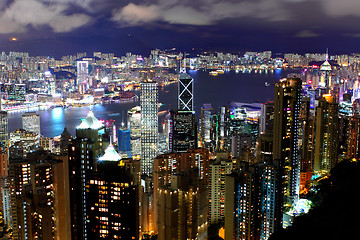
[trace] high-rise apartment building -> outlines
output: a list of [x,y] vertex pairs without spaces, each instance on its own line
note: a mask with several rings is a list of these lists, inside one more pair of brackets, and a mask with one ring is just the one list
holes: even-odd
[[292,78],[286,78],[275,84],[274,118],[273,141],[273,159],[280,161],[282,181],[281,185],[284,199],[283,200],[284,211],[288,210],[289,207],[298,200],[299,194],[300,165],[298,147],[299,118],[301,101],[302,83],[300,79]]
[[22,128],[28,131],[36,133],[40,136],[40,117],[38,113],[34,112],[27,112],[22,115]]
[[154,160],[154,173],[153,177],[154,185],[154,199],[155,217],[157,225],[158,235],[158,239],[207,239],[207,232],[208,192],[209,170],[209,151],[204,149],[191,149],[184,153],[176,153],[164,154],[157,156]]
[[271,163],[263,163],[250,165],[246,162],[239,162],[239,168],[230,174],[225,176],[225,240],[240,239],[259,239],[264,240],[268,239],[270,235],[281,228],[282,218],[282,199],[277,197],[281,194],[281,190],[278,179],[280,176],[278,173],[279,165],[275,161]]
[[157,156],[158,152],[158,84],[155,82],[144,82],[140,84],[141,92],[140,98],[141,112],[141,173],[152,177],[153,167],[153,158]]
[[332,167],[337,163],[338,157],[339,131],[338,105],[335,101],[335,99],[330,95],[323,95],[323,99],[320,99],[316,111],[315,141],[314,170],[316,172],[329,173]]
[[70,218],[69,186],[66,181],[66,176],[67,168],[66,159],[59,156],[52,155],[43,151],[36,151],[28,155],[26,159],[22,159],[10,158],[9,169],[9,184],[11,192],[11,214],[13,234],[13,239],[54,239],[58,238],[65,239],[70,239],[71,234],[69,222]]
[[112,145],[109,145],[105,151],[105,154],[98,159],[97,164],[97,170],[91,172],[86,184],[87,216],[87,239],[139,239],[139,180],[135,178],[137,172],[133,172],[133,160],[127,164],[121,158]]
[[215,161],[211,162],[209,168],[209,216],[210,224],[218,223],[219,221],[224,219],[225,211],[225,176],[231,173],[234,168],[234,164],[232,160],[227,153],[217,153],[217,157]]

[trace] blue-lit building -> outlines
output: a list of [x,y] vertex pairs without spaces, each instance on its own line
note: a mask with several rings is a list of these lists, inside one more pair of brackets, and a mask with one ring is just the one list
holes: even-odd
[[129,156],[127,157],[131,157],[131,131],[127,129],[119,129],[118,132],[118,151],[122,153],[125,153]]

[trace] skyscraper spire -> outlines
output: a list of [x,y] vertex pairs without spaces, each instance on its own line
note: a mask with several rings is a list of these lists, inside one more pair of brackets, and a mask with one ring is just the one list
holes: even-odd
[[325,61],[328,61],[329,59],[328,52],[328,48],[326,48],[326,52]]

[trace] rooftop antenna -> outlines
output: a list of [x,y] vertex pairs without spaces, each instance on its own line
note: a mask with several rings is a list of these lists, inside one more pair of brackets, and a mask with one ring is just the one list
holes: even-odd
[[328,61],[328,57],[329,59],[328,54],[328,48],[326,48],[326,52],[325,61]]
[[186,73],[186,52],[184,52],[183,62],[183,66],[181,67],[180,68],[180,73]]

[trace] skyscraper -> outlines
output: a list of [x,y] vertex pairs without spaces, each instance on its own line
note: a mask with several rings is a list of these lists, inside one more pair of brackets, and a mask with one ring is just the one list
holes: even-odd
[[314,167],[314,171],[325,173],[329,173],[332,167],[337,163],[338,157],[339,131],[338,106],[333,97],[329,94],[327,95],[323,95],[323,99],[319,100],[319,104],[316,109],[315,144]]
[[208,192],[209,170],[209,151],[204,149],[190,149],[184,153],[173,153],[158,155],[154,160],[154,204],[158,230],[158,239],[207,239],[207,232]]
[[141,92],[140,98],[141,112],[141,172],[146,175],[151,176],[153,171],[153,158],[157,156],[158,152],[158,85],[156,82],[152,82],[148,81],[140,84]]
[[127,111],[127,126],[129,130],[130,128],[130,135],[131,151],[133,158],[135,158],[140,159],[141,151],[141,110],[140,106],[136,106]]
[[211,119],[213,112],[214,109],[212,108],[211,104],[204,104],[201,108],[201,113],[199,131],[199,137],[200,137],[199,141],[199,145],[206,148],[210,147],[211,143]]
[[217,157],[215,161],[211,162],[209,166],[209,215],[210,223],[213,224],[218,222],[224,219],[225,211],[225,201],[226,203],[225,194],[225,179],[226,175],[230,174],[234,168],[232,159],[228,157],[228,153],[217,153],[216,157]]
[[97,170],[91,172],[86,185],[88,224],[88,239],[139,239],[139,180],[135,179],[136,173],[132,172],[134,163],[132,161],[127,165],[121,158],[112,145],[109,145],[105,151],[105,154],[98,159],[97,164]]
[[283,200],[284,211],[287,211],[292,204],[296,202],[299,196],[300,162],[298,156],[298,142],[299,120],[300,109],[301,101],[302,83],[300,79],[293,78],[283,79],[279,82],[275,84],[274,120],[273,160],[279,160],[281,168],[280,171],[282,181],[281,185],[284,199]]
[[178,111],[170,111],[171,119],[171,127],[169,139],[169,147],[170,151],[179,152],[185,152],[189,149],[197,148],[197,135],[195,117],[195,112],[191,111],[183,111],[178,110]]
[[88,82],[88,62],[86,61],[77,61],[77,85],[83,84],[87,84]]
[[39,135],[41,134],[40,131],[40,117],[38,113],[34,112],[27,112],[22,115],[22,128],[26,130],[31,132],[36,133]]
[[189,111],[193,111],[193,88],[194,90],[193,81],[194,83],[193,78],[186,73],[186,68],[185,67],[181,68],[180,73],[178,84],[178,109],[181,110]]
[[69,147],[69,181],[71,188],[70,192],[71,208],[72,235],[72,239],[87,239],[88,231],[89,231],[87,218],[88,219],[86,192],[85,187],[91,173],[96,170],[97,165],[96,164],[98,158],[102,154],[106,144],[107,144],[106,139],[104,140],[103,136],[105,127],[94,115],[90,110],[87,116],[76,129],[76,139],[72,141]]

